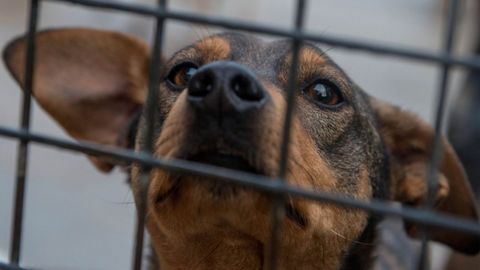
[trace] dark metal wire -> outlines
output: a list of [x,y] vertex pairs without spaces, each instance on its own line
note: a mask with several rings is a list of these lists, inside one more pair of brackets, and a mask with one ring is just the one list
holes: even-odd
[[400,217],[413,222],[422,223],[429,226],[461,231],[480,237],[480,225],[476,222],[433,211],[429,211],[405,206],[398,208],[390,205],[388,201],[373,199],[366,201],[359,200],[354,198],[326,192],[304,189],[286,184],[280,184],[267,177],[230,169],[183,160],[174,160],[156,159],[149,155],[119,148],[106,147],[98,144],[84,142],[80,143],[33,133],[27,133],[23,131],[4,127],[0,127],[0,136],[22,139],[41,144],[56,147],[60,149],[81,152],[89,155],[110,157],[115,160],[133,163],[174,172],[185,172],[208,177],[213,177],[217,180],[250,188],[275,195],[280,193],[319,202],[339,204],[343,207],[362,210],[380,215]]
[[139,14],[144,15],[162,17],[168,19],[228,28],[228,29],[248,31],[267,35],[278,36],[315,42],[340,48],[363,51],[381,55],[390,56],[436,64],[446,64],[480,70],[480,57],[476,56],[460,57],[454,57],[450,55],[442,53],[433,53],[428,51],[410,48],[390,46],[392,45],[361,41],[354,39],[343,38],[326,34],[318,34],[300,33],[294,30],[288,30],[275,27],[256,24],[238,20],[231,20],[224,18],[220,18],[170,10],[166,11],[159,10],[148,6],[136,4],[116,3],[98,0],[43,0],[45,1],[64,2],[103,9],[113,10]]
[[[280,227],[285,214],[283,204],[286,195],[302,197],[314,201],[339,204],[344,207],[358,209],[382,215],[398,216],[407,220],[424,224],[424,232],[431,226],[461,231],[480,236],[480,225],[474,222],[431,211],[431,207],[424,209],[416,209],[408,207],[397,208],[390,206],[388,202],[375,199],[367,202],[348,197],[298,188],[284,183],[287,162],[291,117],[294,107],[293,90],[295,86],[296,69],[298,64],[298,50],[302,41],[308,40],[347,49],[358,50],[388,56],[392,56],[442,65],[439,96],[437,106],[432,158],[428,171],[429,199],[436,182],[436,173],[441,157],[440,139],[444,114],[449,71],[453,66],[480,69],[480,57],[454,57],[451,53],[457,6],[457,0],[451,1],[444,47],[444,52],[436,53],[408,48],[401,48],[325,35],[315,35],[302,32],[305,0],[298,0],[294,30],[288,30],[233,20],[167,10],[165,1],[159,0],[158,8],[139,5],[95,0],[46,0],[121,11],[157,17],[157,21],[150,70],[149,92],[146,109],[146,144],[141,154],[129,150],[108,148],[90,143],[78,143],[29,132],[31,93],[33,82],[34,38],[37,23],[39,0],[31,0],[30,19],[27,41],[26,78],[25,91],[22,108],[21,128],[17,130],[0,126],[0,135],[20,140],[18,155],[16,192],[10,264],[0,263],[0,269],[25,270],[18,267],[21,240],[23,208],[28,151],[28,143],[32,142],[93,155],[106,156],[125,162],[132,162],[141,166],[143,170],[140,193],[142,199],[138,206],[138,221],[133,269],[137,270],[141,269],[145,215],[145,201],[150,169],[154,168],[195,173],[270,193],[275,198],[272,228],[271,247],[271,266],[274,270],[277,264]],[[159,66],[163,35],[163,25],[165,19],[177,20],[285,37],[293,39],[293,53],[284,129],[278,182],[266,177],[198,163],[180,160],[172,160],[154,159],[151,154],[153,150],[153,128],[155,117],[155,103],[157,99],[159,82]],[[423,240],[421,260],[427,261],[428,234]],[[421,270],[428,264],[420,262]]]
[[[26,182],[26,176],[28,161],[28,140],[23,140],[21,139],[18,146],[16,176],[13,222],[10,249],[10,262],[15,265],[18,265],[20,260],[23,223],[24,201]],[[33,79],[35,52],[35,35],[37,27],[38,14],[39,10],[39,0],[33,0],[30,4],[30,9],[27,39],[25,70],[25,85],[21,110],[21,118],[20,129],[27,133],[30,128],[31,102],[31,96],[33,84]]]
[[[445,115],[445,110],[451,66],[448,64],[442,64],[438,87],[435,122],[434,125],[434,137],[432,143],[432,152],[430,161],[427,172],[427,199],[424,207],[427,211],[433,209],[435,195],[438,189],[438,171],[443,154],[442,153],[443,149],[441,141],[441,137],[443,132],[443,126]],[[457,24],[457,17],[459,4],[459,0],[451,0],[449,3],[445,34],[443,44],[443,50],[446,55],[451,55],[452,53],[455,29]],[[430,268],[429,255],[429,246],[430,234],[425,226],[421,226],[421,234],[422,232],[420,255],[417,267],[418,270],[426,270]]]
[[[157,17],[149,70],[149,88],[145,111],[145,127],[143,151],[148,154],[152,154],[153,152],[155,123],[157,119],[156,110],[158,99],[158,94],[160,82],[160,72],[161,54],[163,41],[164,23],[164,17]],[[133,263],[132,270],[141,270],[142,266],[144,245],[144,236],[146,216],[146,205],[147,193],[150,181],[151,166],[141,166],[141,174],[139,178],[139,193],[136,199],[137,211],[137,218],[136,233]],[[166,0],[158,0],[158,9],[163,11],[166,7]]]
[[[279,171],[277,181],[283,184],[285,181],[288,164],[289,147],[290,143],[291,127],[292,118],[295,106],[295,96],[297,85],[297,79],[299,60],[299,56],[302,40],[294,39],[292,42],[292,55],[291,64],[288,81],[287,96],[287,105],[285,115],[283,130],[283,135],[280,153]],[[272,223],[270,239],[269,254],[270,269],[274,270],[278,268],[278,259],[279,247],[281,240],[282,223],[285,217],[285,194],[278,194],[273,198],[272,215]],[[294,30],[301,32],[303,27],[305,11],[306,0],[297,0]]]

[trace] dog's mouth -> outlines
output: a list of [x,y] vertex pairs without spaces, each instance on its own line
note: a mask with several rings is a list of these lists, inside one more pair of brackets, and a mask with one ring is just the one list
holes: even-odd
[[[203,164],[216,166],[236,171],[240,171],[255,174],[260,174],[260,172],[257,168],[253,166],[251,162],[242,155],[237,152],[208,152],[200,152],[187,160],[201,163]],[[244,189],[243,187],[232,184],[213,177],[207,181],[200,183],[214,199],[235,198],[239,191]]]
[[206,164],[211,165],[218,166],[230,169],[235,170],[243,171],[251,173],[261,173],[258,169],[251,165],[249,161],[243,157],[239,155],[228,154],[208,152],[203,152],[198,154],[197,154],[188,159],[189,160]]
[[[234,151],[230,148],[221,148],[222,150],[215,149],[215,150],[210,149],[206,151],[195,151],[194,153],[184,156],[185,160],[204,164],[211,165],[244,172],[256,174],[261,174],[262,170],[257,167],[253,166],[251,160],[247,159],[240,151]],[[211,179],[205,183],[207,183],[210,191],[218,197],[234,194],[237,187],[218,181]],[[177,192],[180,188],[182,180],[182,177],[175,177],[173,185],[165,192],[159,195],[156,200],[156,204],[161,204]]]
[[[243,156],[238,154],[233,154],[231,151],[222,153],[220,152],[201,152],[191,156],[187,160],[220,167],[257,174],[262,174],[261,168],[253,166],[251,161],[250,161]],[[285,209],[286,211],[286,217],[299,227],[305,229],[307,225],[307,220],[301,211],[300,211],[291,203],[286,203]],[[210,187],[210,191],[217,194],[224,193],[231,195],[236,187],[228,185],[222,182],[217,182],[213,181],[213,183]],[[177,180],[169,190],[157,198],[157,203],[160,203],[164,201],[173,194],[179,190],[180,184],[180,180]]]

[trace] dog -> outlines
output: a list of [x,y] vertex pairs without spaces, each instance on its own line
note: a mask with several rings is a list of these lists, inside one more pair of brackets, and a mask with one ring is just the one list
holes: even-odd
[[[290,40],[264,41],[256,37],[241,33],[223,33],[204,38],[176,53],[161,65],[161,82],[155,108],[157,118],[154,124],[154,157],[164,159],[182,159],[261,175],[274,179],[278,174],[289,73],[293,57]],[[315,44],[303,42],[299,52],[298,76],[295,80],[296,108],[292,118],[290,151],[287,161],[286,184],[302,188],[332,193],[365,201],[376,199],[394,201],[419,208],[427,199],[426,173],[432,150],[433,129],[417,116],[369,95],[357,85]],[[139,152],[144,146],[145,117],[140,113],[144,107],[148,85],[149,49],[141,40],[116,32],[80,28],[41,31],[36,37],[36,60],[33,97],[74,139],[112,146],[132,148]],[[272,197],[268,194],[222,182],[204,176],[154,169],[151,173],[147,199],[147,227],[153,248],[162,269],[267,269],[271,223]],[[370,269],[375,257],[376,229],[380,216],[327,203],[319,203],[296,197],[287,196],[278,257],[280,269]],[[474,200],[462,166],[448,141],[442,137],[442,159],[438,172],[439,185],[434,197],[435,210],[475,221],[479,220]],[[480,239],[465,233],[436,228],[428,228],[431,238],[464,253],[473,254],[480,250]],[[25,82],[26,39],[21,36],[8,44],[3,53],[4,62],[15,80],[23,87]],[[132,191],[138,203],[140,166],[132,163],[130,170]],[[114,168],[115,162],[105,158],[88,156],[99,171],[108,172]],[[413,237],[419,236],[421,230],[417,224],[405,222],[406,232]]]

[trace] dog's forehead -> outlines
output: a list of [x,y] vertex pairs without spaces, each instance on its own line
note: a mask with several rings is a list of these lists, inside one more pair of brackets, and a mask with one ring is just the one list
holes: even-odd
[[[206,63],[217,60],[228,60],[237,62],[246,66],[259,75],[271,79],[278,78],[279,73],[287,71],[290,63],[292,52],[292,40],[288,39],[283,39],[271,41],[265,40],[252,35],[241,33],[231,32],[227,32],[202,39],[193,45],[195,53],[202,55],[203,63]],[[301,46],[300,59],[301,64],[328,65],[333,64],[320,48],[311,43],[306,42]]]
[[[264,64],[277,64],[278,61],[282,61],[292,54],[293,42],[289,39],[282,39],[270,41],[259,38],[253,35],[238,33],[227,33],[217,36],[229,44],[230,54],[233,60],[244,62],[251,63],[255,66],[261,66]],[[301,48],[302,53],[308,52],[311,56],[315,55],[320,58],[324,58],[326,63],[328,59],[324,54],[320,48],[309,42],[304,42]],[[304,61],[309,59],[299,59]]]

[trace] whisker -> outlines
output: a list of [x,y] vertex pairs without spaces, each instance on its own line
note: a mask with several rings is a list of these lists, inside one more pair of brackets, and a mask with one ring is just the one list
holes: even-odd
[[350,240],[346,237],[343,235],[330,228],[329,230],[337,236],[343,239],[351,242],[354,243],[367,246],[374,246],[374,244],[372,243],[363,242],[354,240]]

